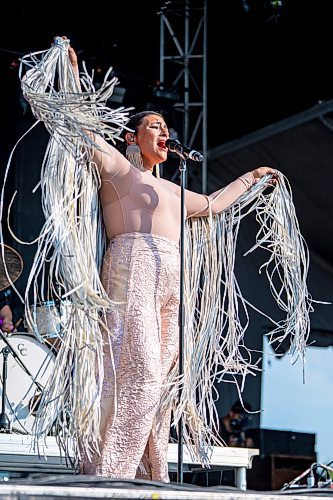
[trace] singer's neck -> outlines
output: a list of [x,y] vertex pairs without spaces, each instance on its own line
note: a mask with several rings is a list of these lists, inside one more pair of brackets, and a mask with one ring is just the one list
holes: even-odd
[[148,174],[152,174],[153,172],[154,166],[156,165],[149,166],[143,165],[139,165],[137,168],[142,172],[146,173],[147,172]]
[[155,162],[150,158],[145,156],[142,156],[142,164],[140,165],[138,165],[138,167],[140,171],[145,172],[152,174],[155,166]]

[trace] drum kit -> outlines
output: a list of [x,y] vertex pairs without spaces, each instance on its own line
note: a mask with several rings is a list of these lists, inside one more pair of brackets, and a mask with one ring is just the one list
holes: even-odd
[[[6,334],[0,329],[0,390],[1,398],[0,433],[8,433],[31,434],[43,391],[53,370],[58,349],[60,345],[63,326],[69,317],[70,309],[70,303],[65,301],[48,301],[39,303],[36,307],[30,307],[33,329],[27,325],[27,332],[14,331],[10,334]],[[23,269],[23,262],[20,254],[6,244],[1,250],[0,267],[0,292],[10,286],[9,274],[12,284],[18,279]]]

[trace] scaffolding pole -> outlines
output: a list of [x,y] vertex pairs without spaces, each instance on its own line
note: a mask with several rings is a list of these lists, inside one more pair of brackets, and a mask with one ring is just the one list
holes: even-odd
[[[160,18],[160,68],[159,83],[161,88],[169,89],[179,96],[179,100],[172,104],[173,110],[183,115],[182,126],[182,135],[180,139],[182,143],[203,153],[204,159],[201,165],[201,193],[207,193],[207,0],[186,0],[178,1],[164,1],[159,12]],[[191,176],[193,176],[193,168],[188,169],[186,180],[186,185],[191,185]],[[179,173],[175,171],[174,180]]]

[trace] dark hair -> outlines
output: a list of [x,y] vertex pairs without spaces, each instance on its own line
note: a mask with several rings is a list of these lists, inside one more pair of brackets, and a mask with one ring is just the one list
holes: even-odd
[[[141,125],[143,121],[146,116],[155,115],[156,115],[164,119],[163,115],[160,113],[155,111],[151,111],[147,110],[149,111],[143,111],[135,114],[131,116],[126,124],[126,128],[127,127],[134,130],[135,135],[138,131],[139,126]],[[125,140],[120,142],[117,145],[118,150],[125,154],[127,144]],[[128,130],[124,129],[120,135],[123,139],[128,131]]]

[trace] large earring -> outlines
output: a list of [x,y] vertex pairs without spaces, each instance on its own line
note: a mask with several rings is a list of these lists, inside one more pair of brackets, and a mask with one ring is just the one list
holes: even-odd
[[131,164],[132,164],[137,168],[141,170],[144,168],[141,152],[140,147],[136,144],[129,144],[126,149],[126,154],[125,152],[126,157]]

